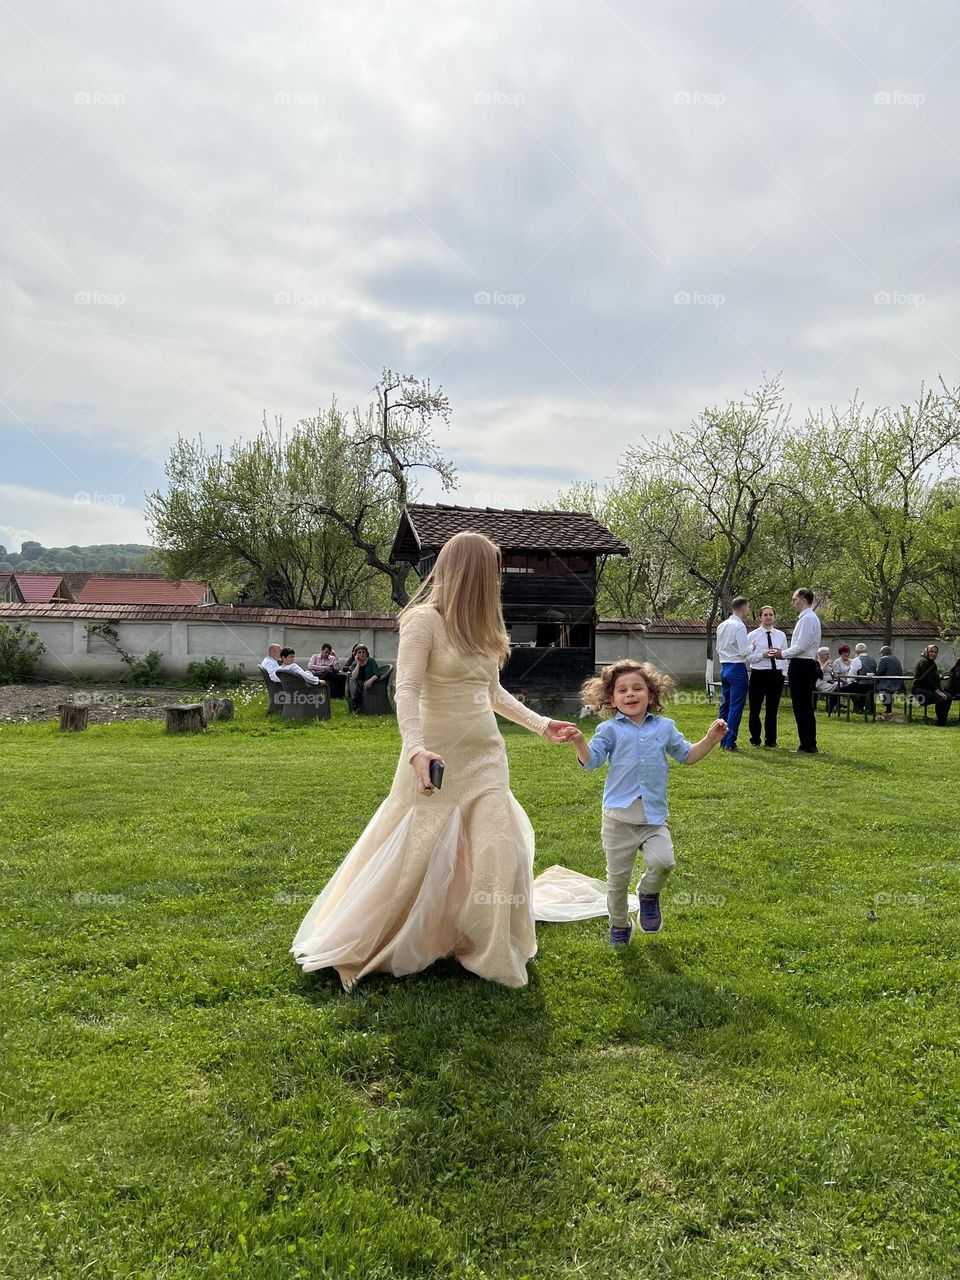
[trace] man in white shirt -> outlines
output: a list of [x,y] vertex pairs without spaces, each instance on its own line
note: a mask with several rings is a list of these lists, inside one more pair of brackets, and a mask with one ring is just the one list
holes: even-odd
[[753,655],[744,619],[749,606],[746,597],[738,596],[732,600],[731,615],[717,627],[717,652],[720,662],[722,696],[717,718],[726,721],[728,728],[721,742],[721,748],[730,751],[738,751],[736,740],[747,695],[749,680],[747,666]]
[[749,665],[749,728],[751,745],[759,747],[761,743],[761,714],[765,702],[766,708],[763,724],[763,744],[768,748],[776,748],[778,710],[784,685],[787,661],[767,656],[767,651],[773,647],[781,648],[786,646],[787,638],[784,632],[776,627],[776,614],[772,606],[766,605],[760,611],[759,626],[748,634],[752,655]]
[[278,671],[294,674],[303,678],[305,682],[315,685],[322,683],[320,679],[312,673],[300,667],[295,661],[295,650],[288,647],[280,650],[280,662],[278,666]]
[[268,646],[267,654],[263,659],[259,665],[260,669],[266,672],[270,679],[277,683],[279,683],[275,674],[278,666],[281,653],[281,646],[277,644],[272,644]]
[[796,589],[792,598],[792,603],[799,616],[788,647],[771,646],[766,656],[789,659],[787,675],[799,740],[798,753],[817,754],[816,722],[814,704],[816,683],[821,674],[817,656],[822,637],[820,621],[813,608],[814,593],[806,587]]

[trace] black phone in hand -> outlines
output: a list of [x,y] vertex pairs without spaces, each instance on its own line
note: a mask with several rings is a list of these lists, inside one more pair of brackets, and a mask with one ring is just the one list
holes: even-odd
[[444,770],[444,765],[441,760],[431,759],[429,766],[429,778],[432,787],[437,790],[441,789]]

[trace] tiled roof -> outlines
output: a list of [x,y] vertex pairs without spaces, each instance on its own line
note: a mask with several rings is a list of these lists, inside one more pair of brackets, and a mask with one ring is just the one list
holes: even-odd
[[15,571],[13,575],[25,602],[30,603],[46,603],[51,601],[62,588],[67,596],[71,595],[61,574],[32,574]]
[[[653,620],[646,622],[630,619],[602,619],[597,624],[597,631],[639,630],[653,635],[706,636],[706,622],[702,620]],[[872,622],[825,622],[821,623],[823,637],[851,638],[856,637],[882,639],[884,632],[883,624]],[[893,635],[902,638],[924,638],[940,635],[941,629],[938,623],[931,621],[900,621],[893,624]],[[792,634],[792,625],[788,623],[782,627],[786,634]],[[754,625],[748,619],[748,627]]]
[[239,623],[282,624],[316,628],[377,629],[395,629],[398,623],[395,615],[361,611],[329,611],[295,610],[247,606],[205,606],[174,604],[85,604],[80,602],[65,604],[7,604],[0,602],[0,616],[30,618],[40,621],[59,620],[119,621],[179,621],[232,624]]
[[599,553],[628,554],[629,547],[588,513],[463,507],[445,504],[432,505],[411,503],[404,509],[391,554],[391,559],[419,559],[421,555],[438,550],[456,533],[466,530],[484,533],[505,552],[554,550]]
[[99,574],[90,576],[77,595],[78,603],[103,604],[171,604],[200,605],[209,589],[206,583],[191,580],[172,581],[160,575]]

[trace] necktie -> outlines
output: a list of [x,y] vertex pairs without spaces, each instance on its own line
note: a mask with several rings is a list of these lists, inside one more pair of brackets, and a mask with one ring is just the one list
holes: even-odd
[[[766,629],[766,635],[768,643],[768,648],[774,647],[772,645],[771,631]],[[770,659],[770,664],[772,669],[777,670],[776,660],[772,657]]]

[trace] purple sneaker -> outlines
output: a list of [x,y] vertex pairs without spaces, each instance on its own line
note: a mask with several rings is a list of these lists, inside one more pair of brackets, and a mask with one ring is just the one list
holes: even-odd
[[656,933],[662,928],[662,919],[659,901],[659,893],[652,894],[639,894],[639,920],[641,930],[646,933]]
[[634,928],[634,924],[633,920],[628,918],[628,924],[624,926],[611,925],[609,939],[610,945],[616,947],[629,945]]

